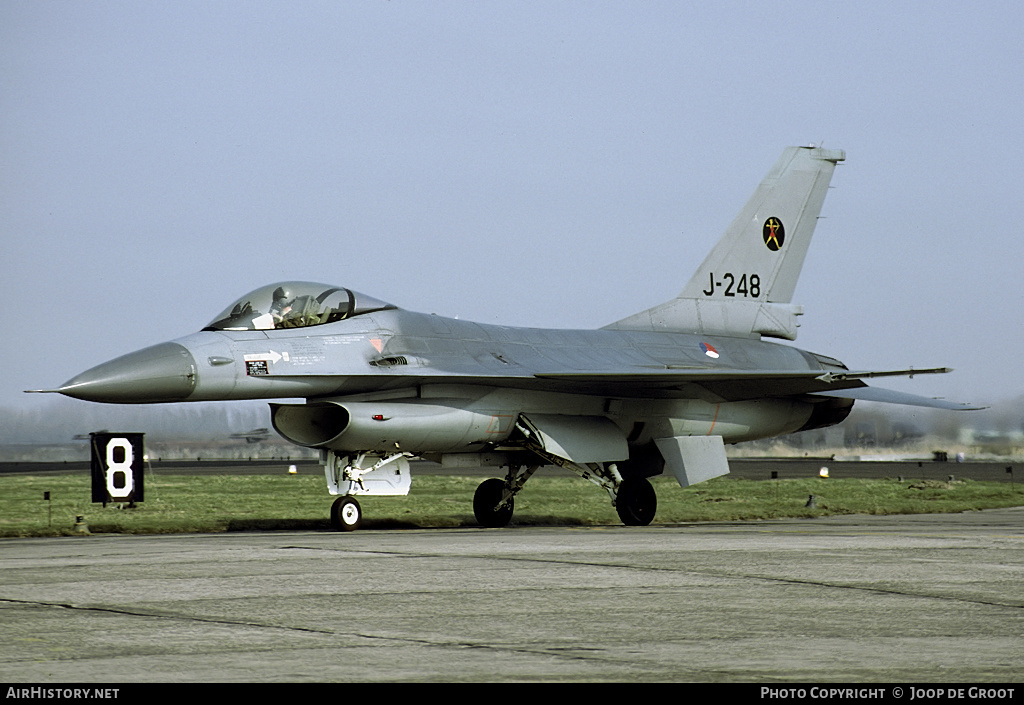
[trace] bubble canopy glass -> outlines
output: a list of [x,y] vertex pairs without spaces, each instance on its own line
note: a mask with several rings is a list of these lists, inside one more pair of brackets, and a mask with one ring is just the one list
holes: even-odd
[[311,282],[282,282],[262,287],[238,299],[202,330],[216,331],[229,330],[264,330],[307,327],[331,323],[369,312],[397,308],[392,305],[345,288]]

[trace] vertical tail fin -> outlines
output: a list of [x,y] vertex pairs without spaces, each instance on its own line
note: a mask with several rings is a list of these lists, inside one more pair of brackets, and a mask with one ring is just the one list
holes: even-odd
[[[790,303],[835,166],[846,157],[843,151],[803,147],[791,147],[786,149],[681,293],[682,297],[700,299],[750,298],[773,303]],[[739,283],[746,276],[745,291],[738,291]]]
[[789,306],[835,166],[846,158],[844,151],[807,147],[791,147],[786,149],[677,298],[607,326],[614,329],[670,330],[751,337],[766,336],[795,339],[799,307]]

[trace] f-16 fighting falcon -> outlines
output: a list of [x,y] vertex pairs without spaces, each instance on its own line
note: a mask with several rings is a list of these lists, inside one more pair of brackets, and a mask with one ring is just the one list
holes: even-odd
[[344,287],[300,281],[269,284],[235,300],[199,332],[119,357],[75,376],[53,391],[82,400],[111,403],[163,403],[220,400],[305,398],[305,403],[270,402],[271,425],[287,441],[319,450],[333,504],[330,520],[337,530],[356,530],[362,518],[358,495],[405,495],[411,487],[410,457],[432,461],[446,467],[502,467],[507,474],[480,483],[473,500],[475,516],[483,527],[501,527],[512,519],[515,496],[539,467],[565,467],[604,489],[625,525],[648,525],[656,515],[657,497],[648,478],[669,471],[683,488],[730,472],[724,445],[834,425],[847,417],[856,399],[951,409],[979,408],[867,386],[865,378],[947,372],[946,368],[855,372],[837,360],[768,339],[795,340],[802,308],[790,303],[834,169],[845,152],[813,147],[788,147],[677,297],[596,330],[532,329],[483,324],[409,311]]

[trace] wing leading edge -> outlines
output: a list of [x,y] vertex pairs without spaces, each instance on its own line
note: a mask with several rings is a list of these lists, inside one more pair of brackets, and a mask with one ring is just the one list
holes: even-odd
[[761,398],[808,395],[890,403],[954,410],[978,410],[986,407],[915,395],[867,386],[862,380],[871,378],[949,373],[951,368],[910,369],[884,371],[760,370],[665,369],[647,371],[626,370],[622,371],[537,373],[535,377],[592,389],[596,387],[629,387],[648,390],[672,390],[694,385],[700,386],[722,401],[740,401]]

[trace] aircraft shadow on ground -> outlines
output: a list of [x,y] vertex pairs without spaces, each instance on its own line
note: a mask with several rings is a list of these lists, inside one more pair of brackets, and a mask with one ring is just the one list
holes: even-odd
[[[225,528],[229,532],[262,531],[301,531],[343,533],[335,531],[327,519],[268,519],[250,518],[230,520]],[[413,530],[471,528],[482,528],[473,516],[459,516],[437,517],[437,520],[419,523],[401,519],[383,517],[364,519],[359,530]],[[592,524],[553,515],[526,515],[515,519],[505,528],[530,527],[584,527]]]

